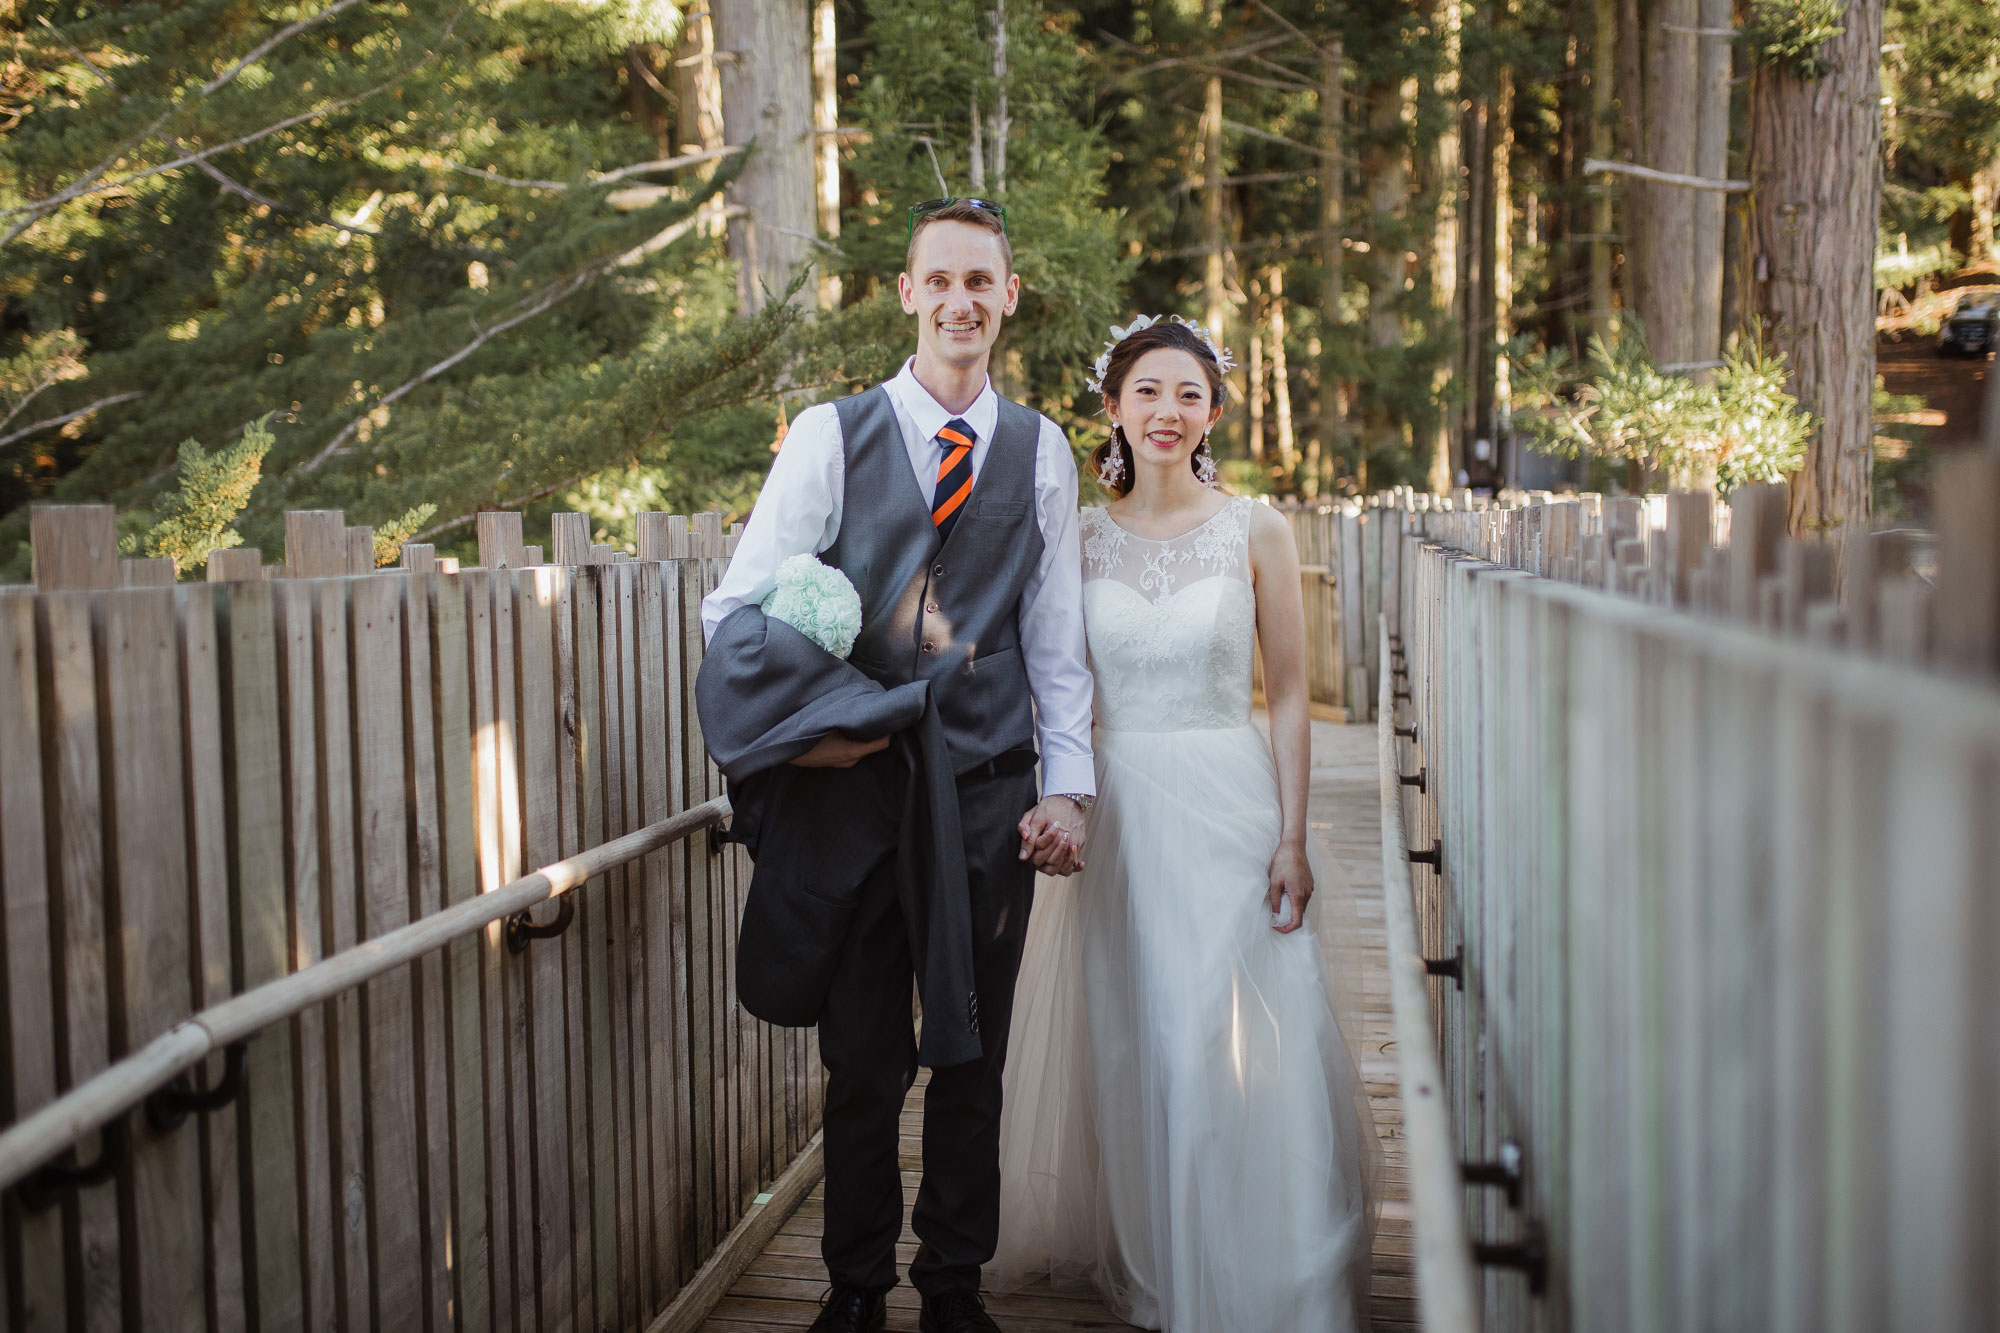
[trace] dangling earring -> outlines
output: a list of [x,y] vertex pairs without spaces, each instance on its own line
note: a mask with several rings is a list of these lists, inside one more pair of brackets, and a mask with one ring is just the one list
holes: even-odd
[[1098,479],[1106,489],[1118,489],[1123,483],[1126,476],[1124,457],[1125,448],[1121,426],[1114,425],[1109,449],[1099,466]]
[[1213,455],[1209,448],[1208,437],[1205,434],[1195,453],[1195,474],[1199,482],[1206,487],[1215,487],[1218,483],[1218,467]]

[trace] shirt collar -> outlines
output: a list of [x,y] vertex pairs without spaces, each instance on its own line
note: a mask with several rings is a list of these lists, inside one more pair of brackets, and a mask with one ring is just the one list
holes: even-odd
[[[924,439],[932,439],[954,416],[935,400],[914,375],[914,357],[910,357],[887,386]],[[988,377],[975,401],[964,413],[956,415],[970,425],[980,441],[991,441],[997,426],[997,396]]]

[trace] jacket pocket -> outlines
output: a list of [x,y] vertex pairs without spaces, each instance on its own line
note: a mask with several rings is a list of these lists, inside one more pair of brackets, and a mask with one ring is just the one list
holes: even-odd
[[999,522],[1009,522],[1017,520],[1026,514],[1028,506],[1024,501],[995,500],[983,500],[976,507],[976,517],[984,521]]

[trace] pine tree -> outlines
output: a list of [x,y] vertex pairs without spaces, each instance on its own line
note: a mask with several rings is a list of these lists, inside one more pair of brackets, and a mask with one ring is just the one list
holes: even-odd
[[226,446],[273,409],[271,456],[239,526],[246,540],[275,553],[285,507],[344,507],[351,521],[389,525],[420,503],[438,506],[426,536],[460,537],[478,508],[549,503],[608,471],[663,468],[677,507],[741,487],[767,463],[778,385],[837,380],[844,356],[879,364],[874,324],[804,342],[796,300],[738,319],[729,264],[697,216],[737,162],[704,183],[687,177],[713,160],[662,159],[651,128],[624,97],[630,46],[674,41],[677,14],[655,6],[577,7],[549,0],[476,8],[427,0],[405,7],[336,0],[303,20],[236,0],[212,0],[169,12],[133,8],[109,16],[29,15],[16,40],[36,96],[11,138],[0,188],[0,223],[16,233],[0,254],[0,348],[13,423],[0,436],[0,473],[7,481],[0,552],[19,549],[28,498],[103,499],[145,508],[168,480],[181,439]]

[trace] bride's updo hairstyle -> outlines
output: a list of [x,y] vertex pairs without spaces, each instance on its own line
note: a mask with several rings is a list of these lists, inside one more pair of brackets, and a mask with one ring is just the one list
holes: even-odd
[[[1148,351],[1170,347],[1190,353],[1202,368],[1209,385],[1210,407],[1221,401],[1224,385],[1223,371],[1207,343],[1188,327],[1171,319],[1164,319],[1131,333],[1111,348],[1108,365],[1102,377],[1102,393],[1108,403],[1116,401],[1135,363]],[[1115,450],[1120,456],[1120,465],[1110,471],[1120,479],[1104,487],[1120,498],[1129,493],[1135,477],[1134,457],[1121,427],[1114,425],[1111,436],[1092,453],[1091,464],[1100,480],[1107,475],[1106,462]],[[1200,475],[1201,446],[1190,453],[1190,470]]]

